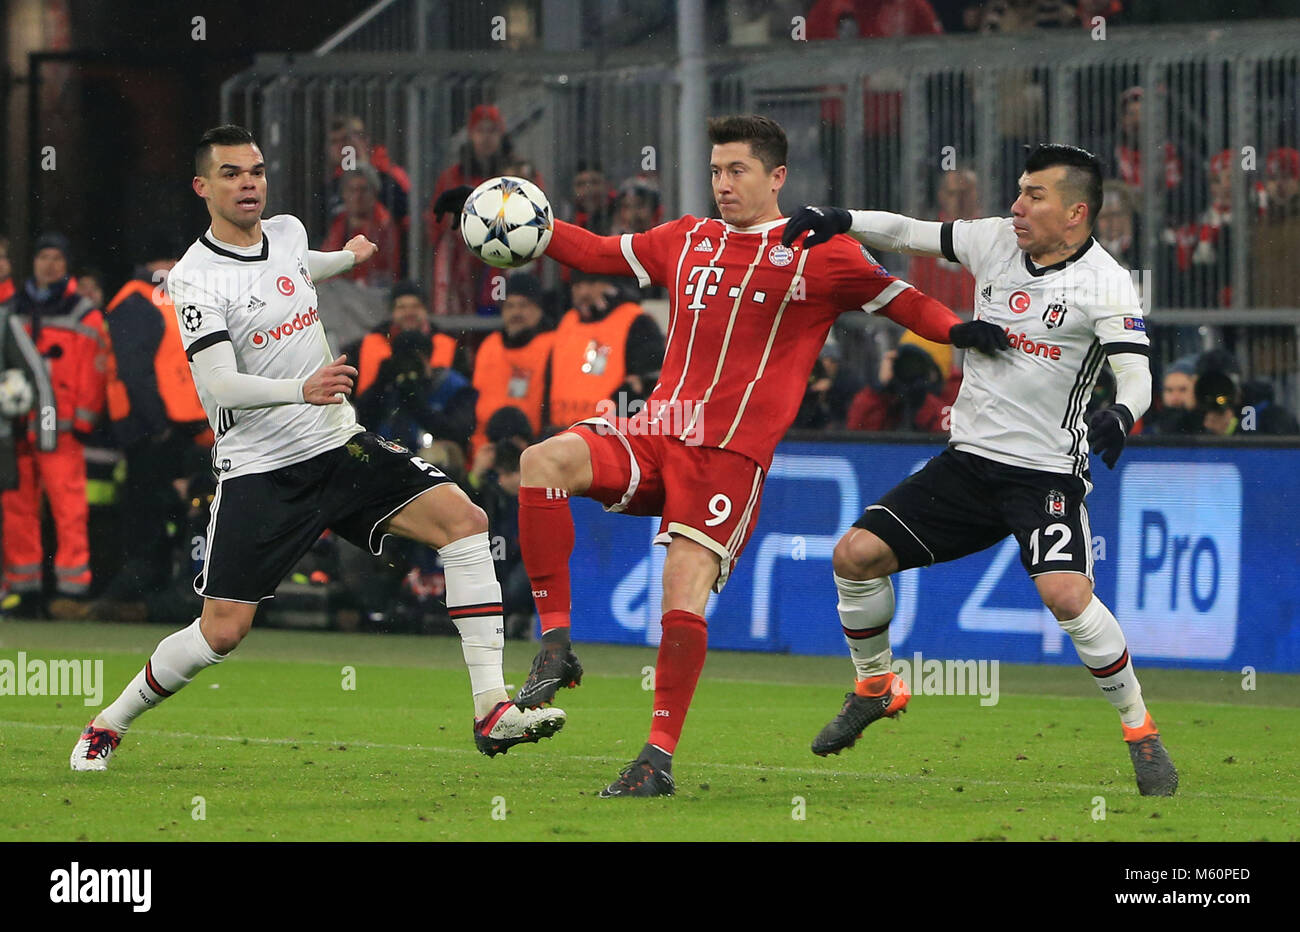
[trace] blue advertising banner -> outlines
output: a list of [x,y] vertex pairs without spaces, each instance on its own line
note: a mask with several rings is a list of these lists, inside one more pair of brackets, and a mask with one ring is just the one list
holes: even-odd
[[[1300,450],[1208,447],[1129,447],[1115,472],[1095,460],[1094,489],[1088,499],[1097,593],[1120,620],[1134,657],[1143,665],[1300,673]],[[708,613],[711,648],[845,656],[829,562],[837,539],[873,501],[943,448],[939,445],[797,442],[781,445],[768,477],[756,530],[723,592],[711,598]],[[996,659],[1008,662],[1076,664],[1074,647],[1042,603],[1020,563],[1017,543],[1010,536],[999,545],[957,561],[895,575],[896,612],[891,627],[894,655]],[[658,643],[664,548],[651,545],[659,519],[605,513],[594,501],[572,500],[578,540],[572,562],[574,629],[577,640],[648,644]]]

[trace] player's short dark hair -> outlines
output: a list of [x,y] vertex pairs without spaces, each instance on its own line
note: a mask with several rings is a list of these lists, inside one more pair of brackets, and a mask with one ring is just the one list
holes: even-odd
[[711,145],[721,145],[734,142],[745,142],[749,144],[752,155],[760,161],[767,172],[772,172],[777,167],[786,164],[788,153],[788,142],[785,132],[777,122],[767,117],[753,114],[712,117],[708,123],[708,134]]
[[195,174],[203,177],[208,169],[213,146],[219,146],[251,144],[256,145],[256,140],[252,132],[244,127],[233,124],[222,124],[206,131],[201,137],[195,153]]
[[1071,203],[1081,201],[1087,205],[1089,230],[1094,226],[1103,204],[1103,175],[1100,161],[1094,154],[1080,147],[1061,144],[1040,144],[1028,156],[1025,166],[1025,172],[1037,172],[1051,167],[1062,166],[1066,169],[1065,185],[1068,189],[1068,199]]

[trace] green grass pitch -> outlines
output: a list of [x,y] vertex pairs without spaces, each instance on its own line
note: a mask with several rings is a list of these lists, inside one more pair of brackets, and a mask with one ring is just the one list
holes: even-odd
[[[655,662],[655,649],[577,645],[587,671],[582,687],[559,694],[569,722],[557,737],[488,760],[473,749],[467,678],[456,639],[256,630],[232,658],[138,721],[105,773],[72,773],[67,756],[92,710],[78,697],[0,696],[0,841],[295,840],[1262,840],[1300,840],[1300,677],[1260,673],[1255,691],[1243,690],[1241,675],[1139,668],[1146,697],[1181,774],[1179,794],[1173,799],[1139,798],[1116,716],[1082,668],[1001,665],[1000,702],[985,708],[976,697],[915,696],[906,715],[872,725],[856,747],[837,757],[816,758],[807,746],[838,707],[850,678],[848,659],[711,652],[675,760],[676,798],[599,800],[596,793],[643,744],[651,708],[642,670]],[[0,622],[0,659],[103,658],[106,704],[132,676],[167,629],[154,626]],[[533,644],[510,642],[506,650],[507,681],[518,685],[531,659]],[[344,666],[355,668],[355,690],[344,690]]]

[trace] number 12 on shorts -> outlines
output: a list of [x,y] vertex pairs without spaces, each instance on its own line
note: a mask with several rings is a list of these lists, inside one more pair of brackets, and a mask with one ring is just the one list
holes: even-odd
[[[1071,561],[1071,555],[1065,551],[1072,538],[1072,531],[1066,524],[1054,523],[1043,529],[1035,528],[1030,537],[1030,544],[1032,563],[1036,565],[1043,562],[1058,561]],[[1055,542],[1051,544],[1045,556],[1040,556],[1040,529],[1047,538],[1056,537]]]

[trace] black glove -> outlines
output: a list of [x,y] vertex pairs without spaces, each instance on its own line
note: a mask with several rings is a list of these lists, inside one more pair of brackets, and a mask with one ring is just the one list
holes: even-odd
[[949,332],[949,340],[953,346],[966,349],[972,348],[991,356],[998,351],[1009,348],[1009,339],[1002,328],[990,322],[979,320],[974,320],[953,325]]
[[833,236],[849,231],[852,221],[849,211],[836,207],[817,207],[805,206],[798,209],[786,224],[781,243],[789,247],[802,232],[811,231],[803,243],[804,248],[810,248],[830,240]]
[[437,198],[433,206],[433,212],[436,221],[441,222],[443,214],[452,214],[454,218],[454,225],[458,226],[461,212],[467,199],[473,188],[467,185],[462,185],[445,191]]
[[1135,418],[1125,405],[1116,405],[1094,413],[1088,422],[1088,434],[1091,452],[1100,454],[1103,461],[1109,469],[1113,469],[1125,446],[1127,435],[1132,428]]

